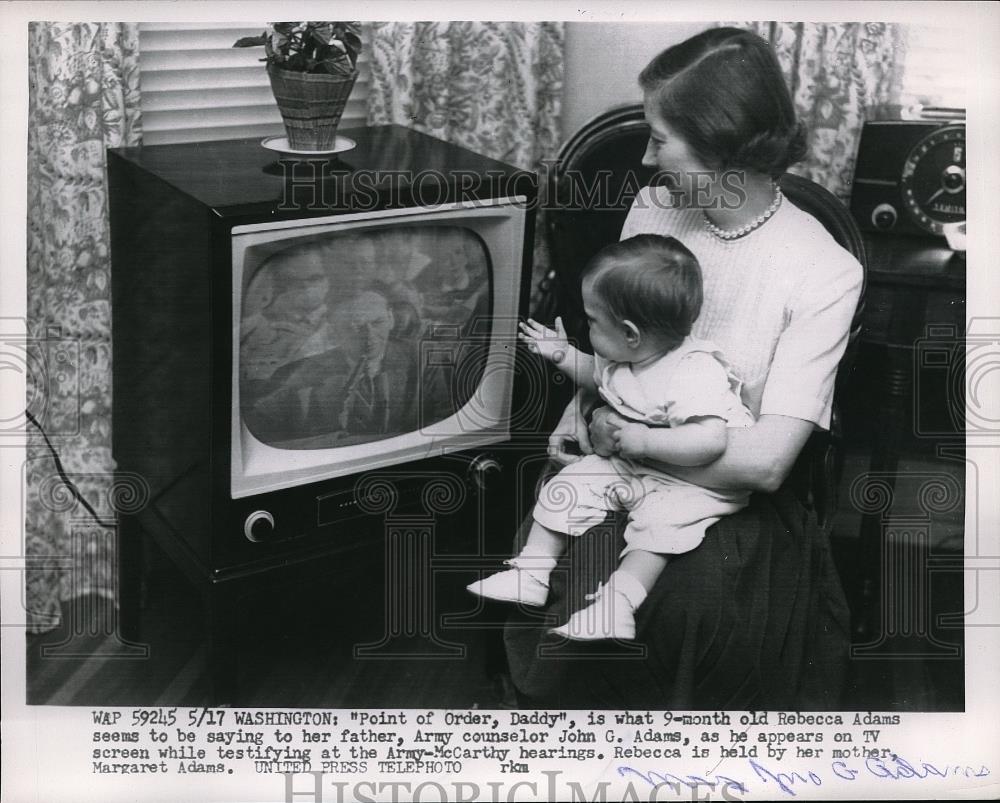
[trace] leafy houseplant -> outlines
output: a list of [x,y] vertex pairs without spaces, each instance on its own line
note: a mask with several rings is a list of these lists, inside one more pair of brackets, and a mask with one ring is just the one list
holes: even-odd
[[290,147],[297,150],[326,150],[332,147],[336,138],[336,130],[357,76],[357,62],[362,46],[360,22],[278,22],[270,24],[260,36],[240,38],[233,47],[264,46],[268,76],[288,135]]

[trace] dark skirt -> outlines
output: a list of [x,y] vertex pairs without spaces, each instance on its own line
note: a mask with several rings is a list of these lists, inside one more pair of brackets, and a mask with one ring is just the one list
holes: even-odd
[[815,518],[788,486],[771,495],[754,494],[747,509],[725,518],[709,530],[703,543],[691,552],[673,557],[637,614],[636,642],[569,642],[550,635],[548,629],[565,621],[570,613],[589,604],[583,597],[611,575],[623,546],[621,518],[611,520],[570,541],[569,549],[552,575],[549,602],[543,614],[519,608],[508,621],[504,636],[512,679],[524,706],[565,709],[733,710],[838,710],[848,674],[849,613],[824,532],[815,524]]

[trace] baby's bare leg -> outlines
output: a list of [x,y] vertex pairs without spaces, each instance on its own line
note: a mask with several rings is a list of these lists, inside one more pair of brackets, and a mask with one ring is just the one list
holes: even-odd
[[565,552],[567,539],[567,534],[555,532],[534,521],[524,545],[520,553],[521,557],[536,556],[543,556],[557,558]]
[[621,562],[619,569],[627,572],[640,582],[647,593],[651,591],[657,580],[668,562],[668,556],[643,550],[633,550],[625,555]]

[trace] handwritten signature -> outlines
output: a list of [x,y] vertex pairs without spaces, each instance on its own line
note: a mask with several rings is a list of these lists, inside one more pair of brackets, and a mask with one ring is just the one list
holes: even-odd
[[726,800],[738,800],[738,797],[729,797],[727,793],[746,794],[748,788],[743,782],[724,775],[715,775],[703,776],[693,775],[679,776],[672,773],[640,770],[627,766],[618,766],[618,775],[624,777],[633,775],[641,778],[652,786],[657,787],[665,785],[672,788],[677,795],[684,788],[696,790],[700,787],[706,787],[713,792],[718,788]]
[[[900,781],[955,777],[978,778],[991,776],[990,769],[984,765],[977,767],[959,764],[938,765],[928,761],[921,761],[915,764],[894,753],[889,759],[871,757],[866,759],[861,768],[849,766],[846,761],[836,760],[830,763],[831,780],[853,781],[862,774],[890,781]],[[639,777],[654,787],[666,785],[679,792],[681,788],[694,789],[705,786],[711,791],[720,790],[726,800],[737,800],[729,794],[742,795],[750,790],[746,782],[725,775],[713,774],[706,776],[684,775],[636,769],[628,766],[618,766],[618,774],[623,777],[630,776]],[[815,769],[785,772],[772,770],[754,759],[749,759],[749,766],[764,786],[772,784],[788,796],[796,796],[795,788],[822,787],[824,779]]]

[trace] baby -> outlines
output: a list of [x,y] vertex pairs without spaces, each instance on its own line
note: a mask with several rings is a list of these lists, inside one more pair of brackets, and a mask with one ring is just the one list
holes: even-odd
[[576,612],[555,632],[571,639],[635,638],[635,613],[672,555],[690,551],[700,544],[709,525],[747,505],[748,493],[708,489],[671,476],[655,463],[695,466],[713,462],[727,449],[727,427],[752,426],[753,416],[740,400],[740,384],[713,344],[689,336],[702,302],[701,272],[695,256],[675,238],[641,234],[605,248],[589,264],[583,274],[582,294],[594,355],[586,355],[570,347],[560,319],[555,332],[530,320],[521,326],[521,337],[532,350],[555,363],[580,387],[593,391],[629,422],[614,432],[615,453],[606,458],[591,453],[565,467],[543,487],[533,513],[534,522],[522,551],[507,563],[511,568],[469,585],[470,592],[492,599],[542,607],[548,598],[549,576],[566,547],[567,538],[604,521],[610,510],[627,510],[628,522],[620,565],[592,596],[593,604]]

